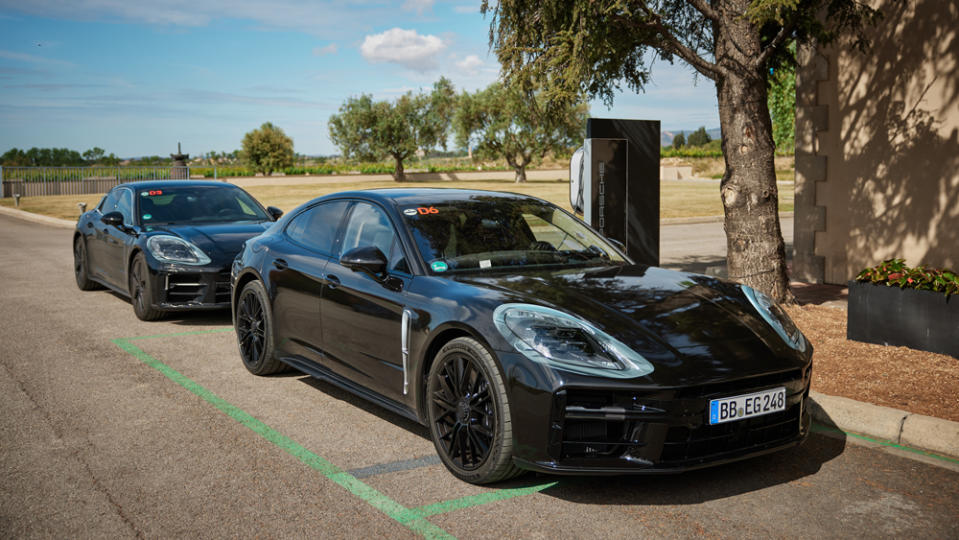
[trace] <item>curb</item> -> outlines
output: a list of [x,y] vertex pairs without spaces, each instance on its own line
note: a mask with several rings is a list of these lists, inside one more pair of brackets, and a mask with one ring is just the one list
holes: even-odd
[[19,210],[0,206],[0,215],[4,215],[24,220],[56,227],[61,228],[72,229],[76,227],[76,221],[72,221]]
[[953,458],[959,458],[959,422],[916,414],[892,408],[865,403],[847,398],[827,395],[814,391],[810,391],[810,411],[813,419],[820,423],[847,431],[890,442],[894,444],[925,450]]

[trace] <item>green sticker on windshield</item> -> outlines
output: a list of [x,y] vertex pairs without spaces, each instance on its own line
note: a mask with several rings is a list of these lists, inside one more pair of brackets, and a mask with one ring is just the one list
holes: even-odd
[[150,214],[145,214],[142,216],[144,220],[148,220],[152,218],[152,215]]
[[432,270],[435,272],[444,272],[448,270],[448,264],[443,261],[435,261],[430,264]]

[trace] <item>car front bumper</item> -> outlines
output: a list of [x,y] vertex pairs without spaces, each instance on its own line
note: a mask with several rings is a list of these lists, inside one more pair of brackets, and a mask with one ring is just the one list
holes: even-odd
[[[556,474],[638,474],[677,473],[750,458],[801,444],[808,436],[810,425],[808,398],[812,362],[805,366],[752,378],[679,388],[651,389],[618,384],[590,385],[580,381],[565,381],[550,392],[545,392],[520,380],[511,380],[510,406],[513,425],[515,462],[521,468]],[[786,388],[786,410],[710,426],[707,413],[710,400],[751,393],[781,386]]]
[[230,307],[230,273],[228,268],[210,267],[190,267],[171,265],[164,265],[156,269],[151,269],[150,276],[153,294],[153,308],[167,311],[201,310],[210,309],[226,309]]

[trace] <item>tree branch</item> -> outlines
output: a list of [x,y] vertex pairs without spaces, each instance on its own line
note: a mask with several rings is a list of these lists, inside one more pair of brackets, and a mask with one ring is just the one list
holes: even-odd
[[[649,8],[645,3],[641,3],[640,7],[649,16],[649,21],[640,23],[630,20],[631,25],[655,30],[661,34],[666,43],[666,50],[679,56],[705,77],[715,81],[728,75],[726,69],[715,63],[709,62],[683,43],[662,23],[661,16]],[[650,44],[651,46],[655,46],[654,42]]]
[[720,13],[717,11],[703,0],[689,0],[690,4],[707,18],[715,22],[720,22]]
[[793,16],[789,22],[783,26],[774,38],[769,43],[759,56],[754,59],[752,63],[752,67],[757,68],[761,68],[771,57],[782,43],[789,37],[799,18],[798,11]]

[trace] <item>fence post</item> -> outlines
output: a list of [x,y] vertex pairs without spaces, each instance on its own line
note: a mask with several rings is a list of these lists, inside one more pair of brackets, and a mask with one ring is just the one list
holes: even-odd
[[3,185],[4,179],[3,171],[3,167],[4,166],[0,165],[0,198],[4,198],[5,196],[5,190]]
[[[214,179],[215,181],[218,180],[217,166],[215,162],[214,164]],[[2,171],[2,168],[0,168],[0,171]]]

